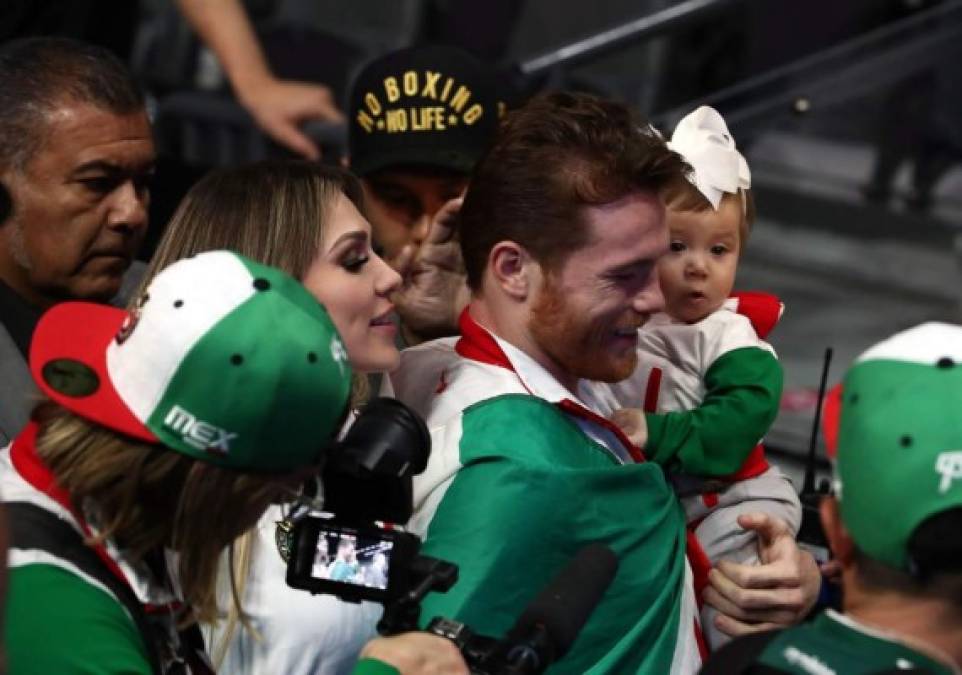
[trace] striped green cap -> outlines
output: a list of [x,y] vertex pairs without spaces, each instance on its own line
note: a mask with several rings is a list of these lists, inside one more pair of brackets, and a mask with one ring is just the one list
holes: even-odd
[[872,347],[857,359],[846,375],[842,386],[834,391],[826,404],[826,439],[836,462],[836,493],[840,501],[842,519],[858,547],[870,557],[909,572],[907,544],[912,533],[926,518],[962,504],[962,327],[941,323],[927,323],[900,333]]

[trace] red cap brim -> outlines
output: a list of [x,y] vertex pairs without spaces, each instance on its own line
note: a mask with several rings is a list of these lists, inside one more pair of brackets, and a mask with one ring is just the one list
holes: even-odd
[[34,379],[45,395],[65,408],[80,416],[127,435],[153,443],[159,440],[136,417],[121,399],[108,375],[106,360],[107,349],[128,316],[126,311],[109,306],[84,302],[66,302],[55,305],[42,316],[35,329],[30,348],[30,368]]

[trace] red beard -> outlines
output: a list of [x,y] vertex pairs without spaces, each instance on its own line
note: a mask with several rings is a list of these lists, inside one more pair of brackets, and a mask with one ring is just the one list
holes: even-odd
[[626,379],[633,373],[637,364],[637,354],[634,348],[626,350],[620,354],[612,348],[613,333],[620,328],[638,328],[643,322],[632,314],[620,320],[614,320],[610,315],[592,318],[580,315],[569,308],[562,294],[549,275],[533,308],[529,322],[529,331],[539,347],[566,372],[582,379],[613,383]]

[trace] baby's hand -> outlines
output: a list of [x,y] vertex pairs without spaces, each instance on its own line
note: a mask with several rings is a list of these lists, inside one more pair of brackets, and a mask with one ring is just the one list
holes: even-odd
[[643,410],[635,408],[624,408],[616,411],[610,416],[610,421],[617,425],[634,445],[643,450],[647,442],[648,434],[646,419]]

